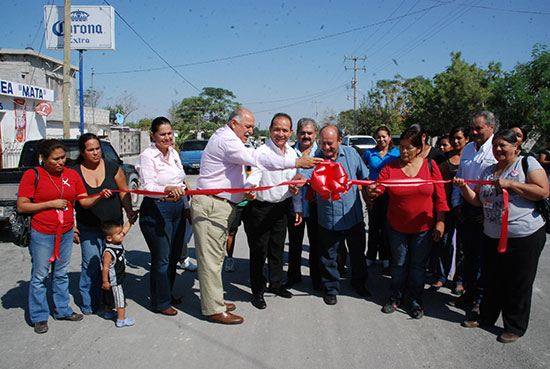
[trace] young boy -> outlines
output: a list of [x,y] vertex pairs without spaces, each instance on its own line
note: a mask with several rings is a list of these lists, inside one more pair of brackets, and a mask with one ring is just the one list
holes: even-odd
[[124,237],[128,232],[131,226],[130,221],[126,222],[123,226],[116,222],[112,221],[107,221],[102,224],[101,229],[106,241],[106,245],[103,254],[102,284],[103,294],[103,301],[106,307],[105,319],[114,318],[113,306],[117,309],[117,317],[116,326],[120,328],[134,325],[135,319],[125,317],[125,300],[122,285],[125,275],[125,262],[124,249],[122,243]]

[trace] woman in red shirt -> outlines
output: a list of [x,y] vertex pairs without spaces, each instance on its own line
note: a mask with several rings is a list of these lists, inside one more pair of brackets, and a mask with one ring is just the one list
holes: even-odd
[[[33,214],[31,222],[31,235],[29,249],[31,256],[32,266],[29,290],[29,314],[36,333],[46,333],[48,329],[47,321],[50,313],[47,298],[46,280],[52,263],[52,294],[54,305],[54,318],[58,320],[78,321],[82,320],[83,316],[74,312],[69,305],[70,299],[68,285],[69,280],[67,273],[72,250],[74,219],[73,203],[76,197],[87,195],[82,181],[79,175],[73,170],[65,168],[66,156],[66,151],[62,142],[54,139],[40,141],[38,149],[41,156],[43,165],[25,172],[19,185],[17,205],[17,212]],[[80,204],[85,208],[93,206],[101,197],[94,197],[79,200]],[[111,196],[111,192],[106,190],[101,193],[102,198]]]
[[[412,301],[410,312],[411,318],[420,319],[423,315],[422,302],[421,298],[424,285],[425,271],[431,248],[432,240],[439,241],[444,231],[444,212],[449,210],[446,199],[443,184],[427,184],[386,187],[374,185],[369,186],[369,195],[372,199],[386,191],[389,195],[389,201],[387,217],[388,221],[388,238],[392,255],[391,276],[392,274],[390,301],[384,305],[382,312],[391,314],[402,302],[405,288],[408,284],[408,296]],[[437,165],[434,161],[430,163],[420,155],[423,148],[422,133],[414,128],[409,128],[401,135],[399,148],[400,154],[399,159],[388,164],[381,170],[378,180],[408,180],[412,179],[427,180],[442,180],[441,174]]]

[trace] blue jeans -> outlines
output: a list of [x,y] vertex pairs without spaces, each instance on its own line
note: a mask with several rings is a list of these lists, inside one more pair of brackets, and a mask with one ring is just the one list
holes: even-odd
[[348,246],[352,270],[351,281],[351,285],[356,288],[364,287],[368,278],[368,273],[366,265],[366,258],[365,253],[366,243],[365,226],[364,222],[361,222],[347,230],[337,231],[327,229],[320,226],[318,227],[321,262],[321,281],[324,287],[326,294],[331,294],[338,295],[340,287],[339,281],[340,277],[337,258],[338,256],[338,250],[341,240],[345,239]]
[[164,310],[170,307],[171,295],[172,288],[175,280],[177,263],[180,259],[184,238],[186,221],[182,198],[178,201],[167,201],[145,197],[141,205],[139,222],[141,230],[151,254],[150,288],[151,292],[151,303],[154,310]]
[[82,257],[82,262],[80,279],[79,284],[80,292],[82,300],[81,310],[84,312],[91,312],[98,309],[101,295],[101,287],[102,283],[101,274],[101,269],[102,259],[101,254],[104,247],[104,239],[99,228],[87,226],[79,223],[77,228],[80,232],[80,241]]
[[69,279],[67,273],[70,261],[73,244],[73,231],[72,229],[61,236],[60,251],[60,259],[49,264],[49,260],[53,253],[55,241],[55,235],[45,234],[39,232],[31,228],[31,235],[29,249],[32,265],[28,299],[30,320],[33,324],[43,321],[47,321],[50,313],[47,297],[47,292],[46,281],[49,274],[50,264],[52,268],[52,293],[54,305],[54,318],[60,318],[70,315],[74,312],[69,305],[70,301],[69,288]]
[[413,306],[422,306],[422,294],[424,287],[425,273],[432,243],[431,230],[427,230],[419,233],[402,233],[393,229],[392,227],[388,225],[388,238],[392,255],[392,261],[391,272],[392,276],[391,283],[391,300],[399,302],[403,300],[404,291],[408,284],[408,294],[412,301]]

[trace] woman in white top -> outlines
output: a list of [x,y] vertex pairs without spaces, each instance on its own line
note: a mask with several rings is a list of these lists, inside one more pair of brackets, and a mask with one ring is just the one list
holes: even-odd
[[175,280],[177,263],[180,257],[184,241],[186,218],[189,218],[189,205],[185,197],[184,172],[179,155],[172,146],[173,138],[173,130],[170,121],[163,117],[157,117],[152,121],[150,134],[153,143],[139,156],[136,166],[144,190],[151,191],[169,193],[171,197],[153,196],[145,196],[140,209],[140,227],[151,254],[151,267],[150,278],[151,302],[153,310],[165,315],[176,315],[177,311],[171,305],[179,304],[181,300],[172,297],[172,288]]
[[[484,294],[481,302],[479,319],[463,321],[463,326],[468,327],[493,326],[502,311],[504,331],[497,339],[504,343],[514,342],[527,331],[531,302],[532,289],[540,256],[546,240],[545,221],[536,209],[536,202],[549,196],[549,185],[544,171],[534,157],[519,157],[519,143],[513,130],[506,129],[496,133],[493,139],[493,153],[497,163],[485,169],[480,179],[492,181],[492,185],[482,185],[473,190],[464,183],[464,179],[455,177],[454,184],[460,187],[464,198],[473,205],[483,207],[484,223],[483,258]],[[506,251],[502,254],[497,251],[501,234],[503,199],[503,188],[509,191],[508,236]]]

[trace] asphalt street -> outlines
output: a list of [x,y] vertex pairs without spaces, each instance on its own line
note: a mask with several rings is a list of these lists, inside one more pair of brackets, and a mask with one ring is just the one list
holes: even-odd
[[[349,287],[349,272],[343,277],[341,292],[336,306],[324,305],[321,295],[313,291],[307,277],[291,291],[295,294],[291,300],[266,293],[267,309],[258,311],[250,303],[250,290],[246,236],[241,226],[238,233],[235,253],[236,269],[234,273],[224,273],[225,299],[238,305],[236,312],[246,320],[241,326],[227,326],[209,323],[200,314],[199,285],[196,273],[179,270],[174,295],[183,297],[183,304],[176,306],[179,314],[171,318],[151,312],[149,300],[149,253],[137,223],[127,236],[124,243],[127,253],[127,276],[124,287],[128,305],[127,316],[137,319],[134,327],[116,328],[113,322],[96,315],[86,316],[82,322],[72,322],[49,320],[49,332],[42,335],[35,334],[26,313],[28,287],[31,265],[28,250],[6,242],[0,243],[0,292],[2,307],[0,314],[0,368],[194,368],[473,368],[550,368],[550,252],[547,244],[541,258],[534,288],[530,326],[526,335],[514,343],[505,345],[495,341],[502,328],[502,321],[489,330],[464,328],[459,325],[464,317],[464,311],[444,305],[452,296],[446,287],[435,292],[424,290],[425,318],[413,321],[403,310],[386,316],[380,310],[389,293],[389,278],[381,276],[381,268],[378,264],[369,269],[369,287],[374,297],[363,299]],[[74,245],[69,272],[73,310],[79,312],[80,246]],[[307,246],[304,246],[302,273],[307,276]],[[190,254],[194,258],[194,242],[190,241]],[[197,176],[188,176],[193,186]],[[8,240],[4,231],[0,240]]]

